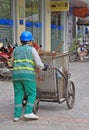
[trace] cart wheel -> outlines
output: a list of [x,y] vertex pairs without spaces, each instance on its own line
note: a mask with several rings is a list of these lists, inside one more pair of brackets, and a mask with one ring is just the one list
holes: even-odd
[[75,100],[75,86],[73,82],[74,81],[68,81],[67,87],[66,90],[66,103],[68,108],[71,109],[73,108]]
[[39,101],[39,99],[36,99],[35,104],[34,102],[33,112],[35,115],[38,111]]

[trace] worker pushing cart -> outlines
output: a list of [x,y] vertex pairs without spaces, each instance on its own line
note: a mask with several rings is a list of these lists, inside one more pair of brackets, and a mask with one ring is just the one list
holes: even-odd
[[[65,100],[67,105],[67,106],[70,110],[71,109],[74,107],[75,99],[75,87],[74,83],[71,78],[71,75],[69,71],[69,56],[68,52],[62,53],[57,53],[45,52],[45,53],[40,55],[43,62],[45,63],[45,62],[49,65],[47,71],[43,71],[41,70],[37,71],[36,75],[37,85],[37,95],[36,100],[34,104],[33,111],[35,113],[37,113],[39,107],[39,103],[42,101],[49,102],[56,102],[60,104],[64,102]],[[25,102],[26,104],[26,99]],[[24,103],[23,105],[25,105]]]
[[36,50],[33,46],[33,43],[34,39],[32,33],[27,31],[23,31],[20,37],[20,42],[21,40],[22,45],[19,46],[14,49],[13,54],[13,68],[12,77],[14,89],[14,105],[15,103],[14,112],[14,120],[15,122],[20,120],[22,115],[22,111],[23,105],[22,107],[22,102],[24,98],[24,94],[27,98],[27,102],[25,108],[24,114],[24,118],[31,119],[39,119],[39,117],[33,113],[33,109],[34,103],[36,99],[36,80],[35,69],[35,65],[37,65],[40,69],[45,70],[47,70],[48,66],[43,63],[42,62],[39,56],[37,51]]

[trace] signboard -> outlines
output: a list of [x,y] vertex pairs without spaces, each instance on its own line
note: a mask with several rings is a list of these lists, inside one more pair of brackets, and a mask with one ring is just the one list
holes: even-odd
[[56,2],[52,2],[50,3],[51,9],[51,11],[68,11],[69,9],[69,2],[67,1],[59,1],[61,2],[54,1]]
[[84,25],[89,26],[89,20],[78,20],[77,25]]

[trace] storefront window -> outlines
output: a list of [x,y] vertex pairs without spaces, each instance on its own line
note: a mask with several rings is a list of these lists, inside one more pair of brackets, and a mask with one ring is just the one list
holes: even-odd
[[11,4],[11,0],[0,0],[0,42],[1,42],[5,45],[3,46],[7,46],[8,43],[12,43],[12,32],[13,20],[11,20],[11,12],[9,11],[11,11],[10,7],[11,9],[10,2]]
[[10,18],[10,0],[0,0],[0,18],[8,18],[6,19]]
[[39,5],[40,1],[39,3],[40,0],[26,0],[25,6],[26,8],[25,7],[26,12],[25,10],[26,22],[26,30],[31,31],[33,33],[35,40],[39,45],[41,41],[41,35],[40,37],[41,33],[41,23],[38,21],[40,21],[39,18]]
[[[63,26],[61,24],[61,12],[59,11],[52,11],[51,14],[51,45],[52,49],[51,47],[52,50],[56,49],[58,45],[59,45],[62,40],[60,39],[62,39],[62,35],[61,35],[63,30]],[[61,50],[60,49],[60,51],[61,51]]]
[[55,35],[56,37],[54,38],[58,39],[60,34],[59,35],[60,31],[59,33],[58,28],[60,25],[60,21],[61,17],[60,19],[61,15],[61,12],[58,12],[54,11],[56,12],[51,12],[51,33],[51,35],[53,31],[52,30],[55,29]]

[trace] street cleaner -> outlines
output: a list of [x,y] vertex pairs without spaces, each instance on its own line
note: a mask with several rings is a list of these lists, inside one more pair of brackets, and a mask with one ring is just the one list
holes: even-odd
[[13,54],[13,67],[12,78],[14,90],[14,120],[15,122],[20,120],[22,118],[22,114],[23,108],[22,102],[24,98],[24,95],[28,96],[27,97],[27,101],[24,112],[24,118],[31,119],[39,119],[39,117],[33,113],[33,108],[36,98],[37,93],[36,90],[37,83],[36,82],[35,66],[37,65],[39,68],[45,71],[46,71],[48,67],[49,66],[43,63],[42,62],[36,49],[32,46],[34,39],[34,38],[31,32],[27,31],[23,31],[20,36],[20,40],[22,45],[19,46],[14,49]]

